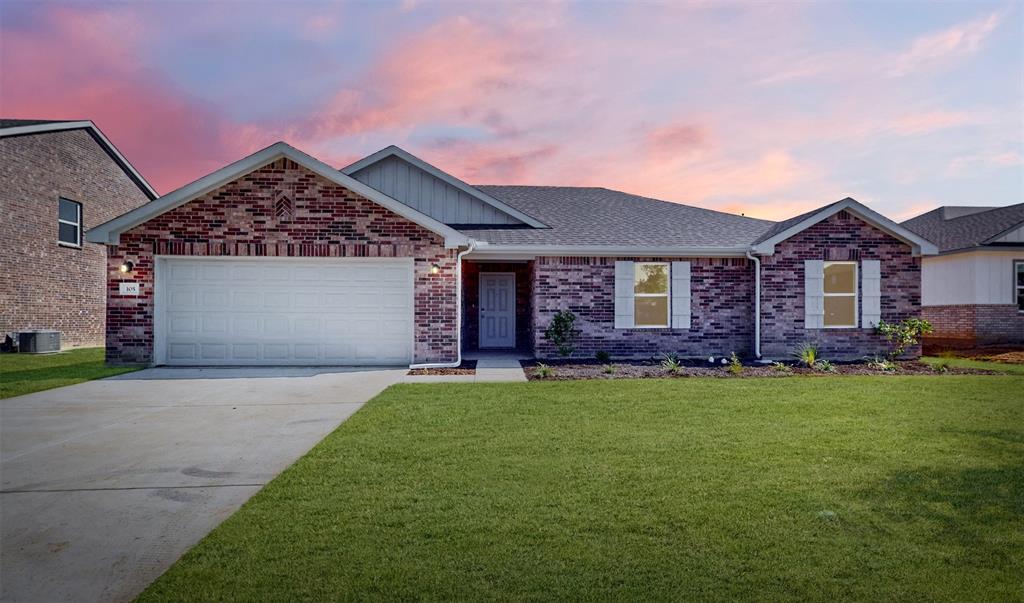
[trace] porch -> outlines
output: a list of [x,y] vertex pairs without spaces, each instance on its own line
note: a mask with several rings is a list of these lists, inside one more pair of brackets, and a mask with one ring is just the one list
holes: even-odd
[[532,303],[534,260],[463,260],[462,268],[462,349],[464,357],[486,356],[489,352],[499,352],[508,356],[532,358],[534,350],[534,321]]

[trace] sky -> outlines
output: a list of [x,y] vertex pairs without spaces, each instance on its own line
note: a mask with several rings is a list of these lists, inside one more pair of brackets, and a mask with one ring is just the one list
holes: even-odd
[[1004,205],[1024,201],[1024,2],[587,2],[241,2],[0,2],[0,117],[93,120],[162,195],[281,139],[338,168],[393,143],[469,183],[597,186],[761,218],[780,219],[850,196],[895,219],[906,219],[939,205]]

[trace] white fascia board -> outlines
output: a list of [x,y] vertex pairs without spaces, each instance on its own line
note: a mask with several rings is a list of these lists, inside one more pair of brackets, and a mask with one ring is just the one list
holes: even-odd
[[547,225],[461,180],[426,162],[395,145],[392,145],[344,167],[341,171],[347,175],[351,175],[388,157],[395,156],[430,174],[486,204],[490,205],[530,226],[537,228],[549,228]]
[[283,142],[279,142],[216,171],[158,199],[91,229],[87,233],[87,240],[95,243],[117,244],[121,233],[188,202],[280,158],[287,158],[329,180],[365,197],[407,219],[444,237],[446,247],[453,248],[467,245],[470,239],[461,233],[374,189],[369,187]]
[[562,256],[645,257],[744,257],[750,247],[655,247],[603,245],[599,246],[565,245],[496,245],[478,241],[476,248],[468,255],[466,259],[506,257],[510,259],[517,259],[541,256]]
[[130,174],[139,184],[150,199],[156,199],[159,195],[148,182],[120,152],[93,122],[88,120],[75,121],[12,127],[0,129],[0,137],[25,135],[79,129],[86,129],[99,139],[100,143],[110,153],[114,155],[116,159]]
[[772,255],[777,244],[791,237],[841,211],[846,210],[879,229],[911,245],[914,256],[938,255],[938,249],[936,245],[888,218],[874,211],[851,198],[847,198],[830,206],[783,231],[769,239],[753,246],[752,251],[760,255]]

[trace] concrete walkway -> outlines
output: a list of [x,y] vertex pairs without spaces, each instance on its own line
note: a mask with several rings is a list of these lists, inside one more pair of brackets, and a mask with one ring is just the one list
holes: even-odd
[[451,382],[474,383],[499,382],[526,382],[527,380],[519,360],[526,357],[514,353],[504,352],[478,352],[471,354],[466,354],[466,360],[477,360],[475,375],[406,375],[401,382],[408,383],[442,383]]
[[386,386],[401,380],[407,369],[152,369],[0,401],[0,601],[123,601],[132,599],[188,549],[285,468],[290,465]]

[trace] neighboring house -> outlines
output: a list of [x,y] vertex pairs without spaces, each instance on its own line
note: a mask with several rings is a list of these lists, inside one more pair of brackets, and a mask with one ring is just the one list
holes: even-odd
[[52,121],[0,119],[0,283],[0,338],[7,333],[32,330],[59,330],[64,346],[98,346],[104,343],[106,290],[106,246],[85,242],[84,231],[158,197],[154,190],[91,121]]
[[903,226],[934,242],[941,254],[925,259],[922,274],[922,315],[933,324],[934,330],[930,340],[936,344],[967,345],[1014,342],[1024,343],[1024,203],[1002,207],[979,207],[949,206],[941,207],[904,222]]
[[340,171],[280,142],[88,232],[89,240],[109,244],[107,356],[110,361],[184,365],[453,363],[468,349],[516,349],[546,358],[557,353],[543,333],[558,310],[570,310],[578,316],[577,356],[606,351],[617,357],[651,357],[669,351],[688,357],[739,355],[786,358],[801,341],[817,341],[827,359],[858,358],[888,349],[872,327],[880,319],[894,321],[919,315],[920,256],[937,252],[933,244],[849,198],[779,224],[596,188],[512,186],[471,186],[397,148],[386,148]]

